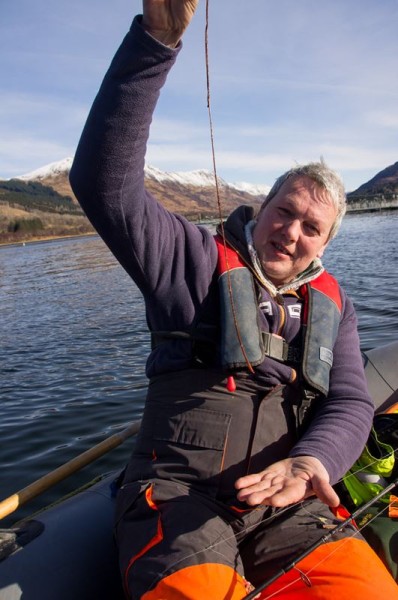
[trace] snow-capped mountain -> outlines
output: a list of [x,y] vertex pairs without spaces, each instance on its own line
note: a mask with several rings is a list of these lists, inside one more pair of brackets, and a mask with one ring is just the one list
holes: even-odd
[[[215,182],[214,173],[206,170],[197,170],[185,172],[170,172],[164,171],[152,166],[148,166],[144,168],[147,177],[162,183],[169,181],[183,185],[202,187],[215,187]],[[270,186],[264,185],[257,185],[244,182],[232,183],[228,183],[218,176],[218,185],[221,187],[229,187],[237,190],[242,191],[254,196],[266,196],[270,190]]]
[[60,161],[51,163],[44,166],[38,169],[28,173],[24,175],[19,176],[16,178],[24,181],[28,181],[41,180],[46,179],[50,177],[55,177],[61,175],[68,175],[72,164],[73,159],[71,156]]
[[[199,213],[206,215],[214,214],[217,210],[217,201],[215,197],[215,180],[213,172],[200,170],[185,172],[166,172],[152,166],[146,166],[145,171],[146,185],[153,194],[169,210],[183,214],[192,215]],[[270,188],[265,185],[255,185],[243,182],[231,184],[218,177],[218,186],[224,211],[228,212],[240,204],[252,204],[257,205],[262,203]],[[60,193],[74,198],[69,183],[69,173],[73,159],[69,157],[60,161],[51,163],[17,178],[26,181],[36,181],[53,188]]]
[[[145,166],[145,176],[160,183],[171,182],[189,186],[206,187],[211,187],[215,186],[215,178],[212,172],[205,170],[198,170],[183,172],[172,172],[164,171],[152,166]],[[41,180],[69,173],[73,161],[73,157],[68,157],[60,161],[51,163],[17,178],[26,181]],[[230,187],[245,192],[254,196],[267,195],[270,189],[269,185],[258,185],[245,182],[228,183],[218,176],[218,184],[222,187]]]

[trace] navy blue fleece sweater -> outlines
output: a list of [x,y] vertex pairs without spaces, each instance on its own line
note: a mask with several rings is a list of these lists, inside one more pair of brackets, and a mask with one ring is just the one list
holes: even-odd
[[[144,167],[146,147],[152,115],[162,86],[181,48],[170,49],[157,42],[141,28],[137,17],[112,62],[93,105],[79,144],[70,176],[72,187],[81,205],[94,226],[120,263],[140,288],[145,300],[148,325],[151,330],[183,330],[193,325],[205,306],[216,320],[218,313],[218,302],[216,280],[217,250],[211,233],[164,209],[144,188]],[[328,397],[321,401],[314,419],[305,434],[292,450],[291,456],[311,455],[321,459],[334,483],[355,461],[366,441],[372,420],[373,406],[367,390],[359,347],[356,316],[351,302],[343,292],[343,313],[335,349]],[[151,353],[147,365],[147,377],[171,370],[185,369],[190,361],[188,345],[173,343]],[[291,369],[267,358],[256,370],[254,377],[268,386],[290,383]],[[283,334],[290,341],[299,333],[292,319]],[[265,315],[270,332],[280,331],[278,320]],[[274,301],[263,291],[265,303]],[[297,301],[287,297],[286,304]]]

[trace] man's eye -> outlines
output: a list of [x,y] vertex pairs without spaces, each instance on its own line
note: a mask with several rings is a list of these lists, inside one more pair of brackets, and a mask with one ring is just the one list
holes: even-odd
[[306,226],[307,230],[313,235],[319,235],[319,231],[318,227],[310,223],[307,223]]

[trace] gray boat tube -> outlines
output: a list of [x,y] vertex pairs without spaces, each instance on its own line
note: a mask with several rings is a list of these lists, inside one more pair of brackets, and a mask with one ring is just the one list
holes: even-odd
[[391,343],[362,353],[364,361],[364,365],[370,394],[374,401],[376,412],[383,412],[391,405],[398,402],[398,340]]
[[[39,514],[32,519],[21,522],[15,529],[0,530],[0,565],[0,600],[121,600],[125,598],[122,589],[118,566],[117,555],[113,537],[113,526],[115,501],[114,494],[114,484],[117,474],[111,474],[99,482]],[[7,543],[10,554],[4,557],[7,553]]]

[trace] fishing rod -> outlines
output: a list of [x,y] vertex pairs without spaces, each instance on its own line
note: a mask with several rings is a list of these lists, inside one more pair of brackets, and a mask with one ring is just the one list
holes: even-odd
[[294,568],[297,564],[324,543],[327,543],[335,535],[343,530],[348,525],[380,499],[381,499],[398,485],[398,477],[397,479],[384,488],[380,493],[353,512],[352,514],[323,536],[317,541],[312,544],[296,558],[282,567],[271,577],[257,587],[251,592],[245,596],[243,600],[254,600],[256,596],[280,577],[284,575]]

